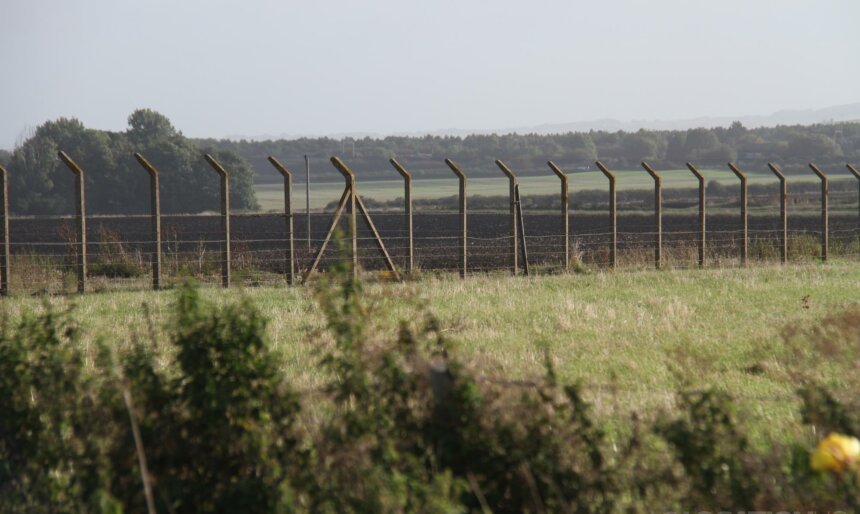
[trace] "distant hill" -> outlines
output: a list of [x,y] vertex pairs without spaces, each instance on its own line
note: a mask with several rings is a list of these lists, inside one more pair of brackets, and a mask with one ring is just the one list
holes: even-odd
[[860,102],[815,109],[800,109],[782,110],[766,115],[752,115],[713,117],[702,117],[673,120],[634,120],[624,121],[610,118],[582,121],[491,129],[472,129],[456,128],[440,129],[423,132],[397,132],[388,134],[371,132],[353,132],[322,134],[294,134],[228,135],[224,139],[235,141],[295,140],[303,138],[362,139],[368,138],[379,139],[390,136],[422,137],[426,135],[439,136],[457,136],[499,134],[561,134],[570,132],[609,131],[623,131],[634,132],[640,129],[653,130],[684,130],[702,127],[708,128],[727,127],[734,121],[739,121],[748,128],[771,127],[782,125],[805,125],[849,121],[860,121]]

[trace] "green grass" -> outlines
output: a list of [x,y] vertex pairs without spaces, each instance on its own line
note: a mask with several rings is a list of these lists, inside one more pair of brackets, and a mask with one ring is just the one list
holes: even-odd
[[[791,323],[813,324],[826,315],[860,302],[860,264],[843,261],[826,264],[678,271],[607,272],[540,277],[474,276],[463,282],[452,276],[429,276],[402,284],[368,284],[367,294],[376,307],[380,334],[394,334],[399,321],[413,319],[423,305],[440,318],[445,333],[454,341],[457,349],[485,376],[524,379],[541,374],[544,347],[549,347],[564,380],[582,380],[599,414],[622,422],[633,411],[644,417],[655,417],[660,409],[671,408],[679,381],[690,380],[697,386],[715,385],[737,397],[756,434],[771,437],[809,437],[802,431],[795,398],[796,377],[786,370],[782,330]],[[148,306],[157,334],[172,315],[173,291],[104,293],[53,298],[13,297],[3,301],[3,311],[13,322],[26,312],[41,311],[48,305],[61,310],[74,304],[73,316],[84,329],[83,344],[89,349],[96,337],[105,337],[122,349],[129,341],[149,334],[143,304]],[[300,288],[265,288],[228,291],[206,287],[203,296],[220,304],[248,296],[271,321],[268,329],[273,344],[284,354],[283,370],[300,389],[317,386],[321,380],[316,365],[319,350],[329,339],[312,334],[322,328],[322,320],[307,290]],[[844,363],[844,371],[854,373],[853,363]]]
[[[402,179],[364,181],[358,176],[358,190],[363,197],[384,201],[392,200],[404,196],[404,188]],[[458,182],[452,173],[450,177],[415,180],[413,184],[413,198],[439,198],[458,194]],[[522,195],[543,195],[559,193],[560,180],[547,170],[547,176],[523,177],[519,179]],[[330,202],[338,200],[343,189],[343,181],[311,183],[310,199],[311,209],[318,210],[323,208]],[[468,195],[508,195],[508,180],[500,172],[498,178],[474,178],[468,180]],[[597,170],[568,174],[570,192],[593,189],[607,189],[607,179]],[[283,210],[283,184],[256,184],[255,191],[262,210]],[[643,170],[625,170],[615,172],[619,190],[649,189],[653,187],[653,179]],[[660,171],[664,188],[689,188],[698,186],[697,179],[686,169]],[[731,171],[719,169],[702,169],[708,181],[714,180],[724,184],[738,184],[738,179]],[[748,184],[777,183],[773,174],[749,173]],[[296,183],[294,191],[294,208],[299,211],[305,207],[304,184]],[[813,182],[819,179],[811,174],[789,177],[790,182]]]

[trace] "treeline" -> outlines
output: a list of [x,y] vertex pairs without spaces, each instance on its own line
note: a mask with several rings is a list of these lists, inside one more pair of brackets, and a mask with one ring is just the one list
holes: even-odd
[[213,154],[230,173],[231,206],[236,209],[253,209],[257,207],[253,186],[253,173],[248,163],[236,153],[228,149],[196,145],[175,128],[166,117],[152,110],[142,109],[134,112],[128,117],[128,130],[121,132],[110,132],[87,128],[79,120],[63,118],[45,123],[37,128],[32,136],[12,152],[0,152],[0,163],[6,164],[9,174],[10,211],[16,215],[65,214],[74,213],[74,175],[57,157],[58,150],[63,150],[79,164],[85,173],[87,212],[94,214],[128,214],[149,212],[149,178],[132,154],[140,151],[160,172],[162,211],[166,213],[195,212],[219,209],[220,188],[217,176],[201,155],[205,152]]
[[860,123],[833,123],[808,126],[785,126],[749,129],[735,121],[730,127],[666,131],[642,130],[635,132],[613,132],[597,131],[551,135],[526,134],[451,136],[365,138],[361,139],[304,138],[295,140],[237,141],[207,139],[195,140],[198,145],[231,150],[245,158],[253,166],[259,181],[279,181],[279,176],[266,160],[267,155],[274,155],[297,171],[303,170],[305,153],[312,159],[312,173],[338,175],[324,160],[333,155],[343,156],[362,178],[394,178],[396,174],[387,161],[393,157],[398,158],[418,177],[450,173],[442,162],[447,157],[458,163],[470,177],[500,175],[493,159],[502,159],[521,175],[550,173],[544,162],[551,159],[567,170],[589,169],[598,158],[611,167],[621,169],[636,168],[643,159],[659,168],[679,168],[689,161],[702,166],[725,166],[726,162],[733,161],[752,170],[763,168],[768,161],[778,162],[785,171],[808,173],[803,167],[811,161],[824,165],[844,166],[844,162],[860,157]]

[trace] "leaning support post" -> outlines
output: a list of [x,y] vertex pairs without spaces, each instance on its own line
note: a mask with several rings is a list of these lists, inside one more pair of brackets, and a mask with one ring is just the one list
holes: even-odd
[[[854,166],[850,164],[846,164],[846,166],[849,170],[855,177],[857,180],[858,178],[858,184],[860,184],[860,170],[859,170]],[[860,206],[860,187],[858,187],[858,206]]]
[[155,248],[151,256],[152,280],[152,286],[154,290],[159,290],[161,285],[161,266],[162,260],[161,227],[160,197],[159,184],[159,174],[156,168],[150,163],[139,153],[134,153],[134,156],[141,166],[148,172],[150,179],[151,239]]
[[407,253],[407,273],[412,274],[414,270],[413,224],[412,205],[412,176],[395,158],[388,160],[394,168],[404,178],[404,195],[405,223],[407,234]]
[[65,152],[59,151],[58,156],[75,175],[75,204],[77,224],[77,236],[79,244],[79,249],[77,257],[77,268],[78,280],[77,289],[79,293],[84,293],[86,289],[87,271],[87,246],[86,223],[84,172]]
[[220,176],[221,210],[221,221],[223,236],[224,237],[222,249],[222,286],[229,289],[231,281],[231,253],[230,230],[230,212],[229,189],[229,177],[228,173],[218,161],[209,154],[205,154],[205,159],[210,165]]
[[828,177],[814,164],[809,162],[809,166],[821,181],[821,234],[821,257],[822,261],[826,262],[828,258],[829,235],[828,196]]
[[551,160],[546,163],[561,181],[561,190],[560,194],[561,204],[561,213],[563,240],[563,263],[565,271],[569,269],[570,254],[569,243],[569,193],[568,178],[566,174],[556,165]]
[[349,199],[352,195],[351,189],[347,186],[344,190],[337,206],[328,230],[318,251],[308,270],[303,277],[302,284],[306,283],[310,277],[314,274],[318,266],[343,212]]
[[352,273],[353,277],[358,277],[358,255],[357,234],[356,185],[355,176],[349,168],[337,157],[331,157],[330,160],[335,168],[344,176],[345,182],[345,192],[349,192],[346,205],[349,218],[349,230],[351,242],[350,248],[350,252],[352,267]]
[[[335,168],[347,178],[352,204],[359,209],[373,236],[375,244],[382,255],[388,269],[394,276],[396,280],[400,281],[401,277],[388,253],[367,209],[356,190],[355,175],[343,161],[336,157],[331,157],[331,161]],[[353,210],[353,214],[350,221],[352,228],[352,242],[354,250],[353,256],[354,264],[354,271],[357,267],[357,228],[355,210]]]
[[780,207],[781,229],[780,245],[781,263],[786,264],[788,257],[788,242],[787,237],[788,233],[787,226],[787,183],[784,175],[775,163],[767,163],[770,170],[776,175],[780,182]]
[[747,203],[747,178],[745,173],[740,170],[737,166],[732,163],[728,163],[728,166],[731,170],[740,180],[740,218],[742,230],[742,239],[740,255],[741,266],[746,266],[748,255],[748,226]]
[[695,175],[698,180],[698,200],[699,204],[698,223],[698,233],[699,237],[698,244],[698,264],[701,268],[705,264],[706,244],[706,185],[704,175],[691,163],[687,162],[685,166]]
[[510,169],[507,165],[500,160],[495,160],[495,163],[499,168],[507,177],[509,181],[510,219],[511,241],[510,245],[511,259],[511,271],[514,276],[518,273],[518,219],[517,208],[519,200],[517,193],[518,183],[516,175]]
[[460,274],[461,278],[465,278],[467,274],[467,256],[468,252],[467,231],[467,213],[466,192],[467,180],[465,175],[455,163],[446,157],[445,162],[459,179],[459,211],[461,231],[461,253]]
[[655,236],[655,267],[660,270],[662,262],[662,178],[644,161],[640,164],[654,180],[654,204],[655,226],[656,235]]
[[609,206],[610,228],[611,235],[610,252],[610,265],[613,270],[616,266],[617,238],[616,183],[616,177],[601,161],[595,163],[600,170],[609,180]]
[[279,172],[282,176],[284,181],[284,207],[285,225],[287,245],[287,253],[286,257],[287,263],[285,269],[287,283],[292,286],[295,282],[295,270],[294,221],[292,212],[292,173],[273,156],[268,156],[269,161]]
[[515,213],[518,219],[519,227],[520,229],[519,234],[522,251],[522,258],[525,275],[529,277],[530,273],[529,262],[525,231],[522,207],[520,195],[519,184],[515,184],[514,196],[515,200]]
[[5,296],[9,296],[10,256],[9,210],[8,193],[8,174],[6,169],[0,164],[0,197],[0,232],[0,245],[3,245],[0,249],[0,295]]

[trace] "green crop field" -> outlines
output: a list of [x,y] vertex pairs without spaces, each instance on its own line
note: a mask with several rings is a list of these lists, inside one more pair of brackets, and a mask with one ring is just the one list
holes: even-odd
[[[549,349],[564,380],[582,382],[598,413],[608,419],[622,421],[633,412],[650,419],[673,406],[675,391],[685,382],[696,387],[714,386],[735,395],[757,437],[807,440],[811,435],[801,426],[795,390],[803,359],[789,351],[784,335],[791,326],[807,327],[818,324],[823,317],[857,307],[860,300],[860,264],[849,260],[837,263],[680,271],[604,272],[541,277],[475,276],[463,281],[452,275],[419,277],[403,284],[370,283],[365,288],[380,336],[394,336],[401,320],[417,319],[424,310],[435,314],[456,350],[486,376],[522,380],[540,375],[545,347]],[[149,329],[143,305],[151,314],[158,340],[166,340],[162,327],[172,319],[175,291],[102,293],[50,298],[12,297],[1,303],[6,320],[13,323],[26,313],[73,307],[72,316],[83,329],[82,345],[90,349],[97,338],[103,338],[121,351],[135,338],[148,337]],[[248,297],[269,319],[268,333],[271,344],[281,352],[283,371],[300,390],[321,384],[318,356],[331,339],[312,335],[324,327],[322,318],[308,289],[283,287],[224,291],[205,287],[202,296],[221,305]],[[856,373],[855,362],[834,358],[815,361],[814,371],[827,383],[839,385],[843,375]]]
[[[452,173],[450,177],[417,180],[413,181],[413,198],[418,199],[452,196],[458,194],[458,182]],[[359,175],[358,180],[358,190],[363,197],[384,201],[404,197],[403,181],[399,179],[370,181],[362,181]],[[559,179],[548,171],[547,176],[526,176],[519,179],[522,195],[544,195],[558,193],[560,185]],[[312,180],[310,194],[311,209],[318,210],[324,208],[328,203],[338,200],[343,189],[343,181],[314,183]],[[508,195],[508,179],[500,174],[499,178],[476,178],[468,180],[468,195]],[[283,184],[257,184],[255,188],[258,200],[263,211],[283,210]],[[597,170],[569,174],[569,186],[571,193],[583,190],[607,188],[607,179]],[[650,189],[654,182],[644,170],[625,170],[616,172],[618,190]],[[663,189],[696,187],[698,183],[696,178],[686,169],[659,171],[663,180]],[[715,181],[725,184],[738,184],[738,179],[729,169],[702,169],[708,181]],[[748,184],[777,183],[773,174],[749,173]],[[304,207],[304,183],[295,182],[294,201],[297,208]],[[819,179],[811,174],[800,176],[789,176],[789,182],[813,182]]]

